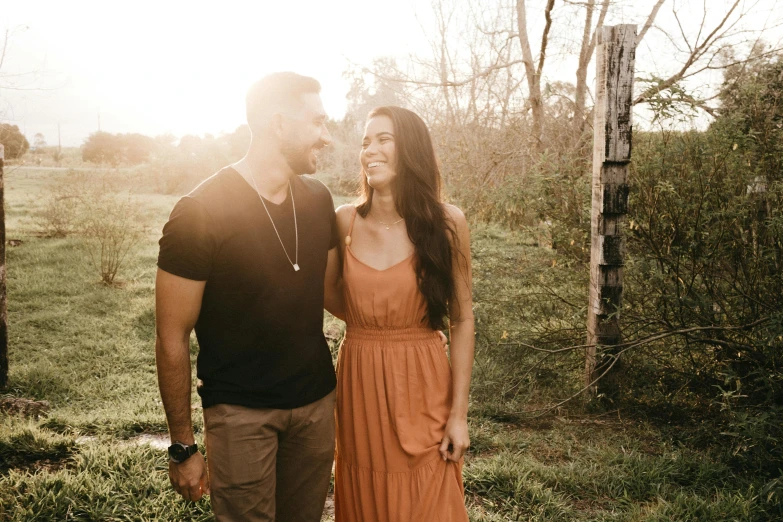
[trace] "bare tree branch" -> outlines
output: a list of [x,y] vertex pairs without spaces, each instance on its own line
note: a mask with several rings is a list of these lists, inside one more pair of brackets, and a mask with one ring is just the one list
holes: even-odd
[[652,25],[656,17],[659,10],[665,1],[666,0],[658,0],[653,8],[644,24],[642,29],[637,36],[636,41],[637,45],[641,42],[647,32]]
[[[602,373],[592,381],[570,396],[548,407],[524,411],[520,413],[536,413],[540,416],[552,411],[578,397],[594,387],[598,382],[610,372],[625,352],[651,342],[675,335],[686,335],[693,332],[704,331],[737,331],[746,330],[764,323],[770,321],[769,316],[745,325],[730,327],[697,327],[681,329],[652,335],[642,339],[613,346],[613,348],[622,348],[618,353],[605,355],[611,358],[612,362],[606,366]],[[517,344],[526,346],[546,354],[544,358],[557,353],[579,349],[583,349],[593,345],[585,345],[573,346],[555,350],[547,350],[520,343],[501,343],[505,344]],[[536,366],[541,363],[543,359],[536,363]]]
[[8,45],[9,34],[9,30],[7,28],[6,30],[3,39],[3,43],[2,48],[0,51],[0,69],[2,69],[3,63],[5,58]]
[[597,24],[595,29],[593,29],[592,20],[595,4],[595,0],[589,0],[586,9],[586,15],[578,67],[576,73],[576,86],[574,100],[573,136],[578,139],[584,131],[587,122],[584,117],[587,91],[587,69],[592,58],[597,38],[597,34],[598,28],[602,26],[609,8],[610,0],[603,0]]
[[644,91],[634,100],[634,104],[642,103],[648,100],[656,94],[667,89],[682,79],[689,69],[709,48],[717,38],[715,37],[727,22],[739,4],[741,0],[736,0],[721,21],[705,39],[700,45],[697,41],[688,58],[679,71],[660,83],[652,86]]
[[[680,34],[683,40],[687,46],[690,53],[692,53],[693,49],[689,41],[681,22],[677,10],[673,7],[672,9],[674,17],[677,23],[678,29],[679,27]],[[699,28],[701,32],[701,29],[703,26]]]
[[594,30],[589,44],[587,56],[589,62],[589,57],[591,57],[596,45],[597,39],[597,33],[599,28],[603,26],[605,19],[607,15],[610,4],[610,0],[603,0],[600,14]]
[[526,70],[528,86],[528,97],[532,111],[533,117],[532,133],[536,149],[540,151],[543,147],[543,101],[541,96],[540,81],[540,77],[536,72],[534,66],[532,52],[530,46],[528,34],[525,0],[517,0],[517,17],[518,33],[523,57],[522,62]]
[[[694,327],[672,330],[656,333],[643,338],[618,344],[612,346],[612,348],[633,348],[676,335],[685,335],[697,332],[714,331],[742,331],[747,330],[770,321],[770,317],[764,317],[748,324],[736,326],[716,326]],[[577,350],[601,346],[596,344],[587,344],[575,345],[554,349],[541,348],[527,343],[515,341],[513,342],[497,343],[501,346],[521,346],[535,351],[552,355]]]
[[[585,62],[589,61],[591,52],[588,50],[590,44],[592,28],[592,19],[595,6],[595,0],[588,0],[586,8],[586,15],[580,52],[579,64],[580,68]],[[608,4],[608,0],[604,0],[604,4]]]
[[459,81],[435,82],[410,79],[408,78],[395,78],[382,75],[364,66],[359,66],[363,72],[373,75],[375,78],[386,81],[407,84],[412,84],[421,86],[436,87],[459,87],[467,85],[474,81],[485,77],[496,71],[510,68],[516,65],[523,63],[523,60],[515,60],[505,63],[494,64],[481,71],[464,79]]
[[546,22],[542,37],[542,41],[539,56],[539,62],[536,73],[536,77],[540,78],[541,76],[545,61],[547,44],[548,42],[548,36],[552,23],[551,12],[554,5],[554,0],[548,0],[545,10],[545,18]]

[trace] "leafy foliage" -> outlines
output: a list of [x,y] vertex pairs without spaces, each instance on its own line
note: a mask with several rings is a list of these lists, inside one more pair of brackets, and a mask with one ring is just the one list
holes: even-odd
[[645,412],[682,423],[695,418],[720,429],[708,436],[730,448],[735,465],[763,469],[772,478],[783,465],[783,348],[783,182],[783,125],[783,66],[779,57],[772,57],[742,69],[728,69],[721,96],[723,107],[720,116],[707,132],[668,132],[636,134],[628,231],[629,263],[626,269],[626,306],[623,311],[626,336],[642,336],[663,330],[678,333],[631,355],[623,386],[615,387],[616,399],[641,407]]
[[4,123],[0,123],[0,144],[4,144],[4,153],[5,159],[15,159],[20,157],[26,153],[29,149],[30,145],[26,137],[20,131],[18,126]]
[[156,143],[152,138],[139,134],[114,134],[100,131],[92,134],[86,139],[82,147],[82,157],[83,161],[102,164],[109,164],[113,166],[123,163],[133,165],[141,163],[149,159],[156,147]]

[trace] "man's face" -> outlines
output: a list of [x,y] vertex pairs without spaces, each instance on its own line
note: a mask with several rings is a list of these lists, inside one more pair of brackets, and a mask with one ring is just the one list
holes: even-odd
[[308,93],[302,96],[302,105],[298,110],[283,116],[284,122],[281,151],[294,174],[312,174],[316,172],[317,164],[317,153],[331,142],[331,137],[325,125],[326,115],[320,96],[315,93]]

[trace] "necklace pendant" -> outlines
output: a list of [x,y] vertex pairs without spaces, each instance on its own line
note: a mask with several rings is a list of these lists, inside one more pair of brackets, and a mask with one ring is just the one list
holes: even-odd
[[386,225],[386,230],[390,230],[390,226],[388,225]]
[[299,265],[297,264],[299,263],[295,263],[294,265],[293,263],[293,267],[295,271],[299,271],[300,269]]

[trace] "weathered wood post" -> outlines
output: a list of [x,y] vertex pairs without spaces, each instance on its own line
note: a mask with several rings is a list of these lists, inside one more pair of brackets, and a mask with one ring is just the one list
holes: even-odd
[[636,34],[636,26],[631,24],[599,28],[596,52],[596,101],[594,111],[594,136],[592,186],[590,287],[589,292],[585,378],[593,394],[596,390],[595,381],[598,376],[596,365],[596,345],[609,346],[619,344],[621,340],[619,314],[622,299],[625,244],[622,234],[622,226],[627,209],[628,197],[627,171],[631,156],[632,127],[631,120]]
[[6,388],[8,380],[8,340],[7,317],[7,299],[6,276],[5,250],[6,240],[4,205],[4,146],[0,143],[0,389]]

